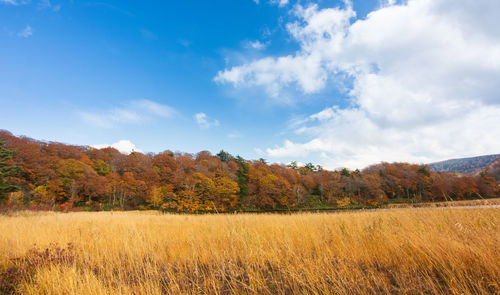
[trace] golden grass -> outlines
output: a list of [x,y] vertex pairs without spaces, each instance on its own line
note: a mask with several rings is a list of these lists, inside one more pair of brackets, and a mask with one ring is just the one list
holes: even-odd
[[496,206],[500,205],[500,198],[490,198],[486,199],[466,200],[451,201],[443,202],[434,202],[412,203],[389,204],[385,207],[390,208],[407,208],[430,207],[451,207],[474,206]]
[[14,264],[11,258],[23,256],[35,244],[43,248],[54,242],[62,246],[71,241],[76,249],[76,259],[70,264],[50,264],[37,268],[34,273],[19,283],[18,291],[23,294],[238,294],[381,294],[389,293],[492,294],[500,293],[500,209],[397,209],[393,210],[313,214],[309,213],[287,215],[267,214],[209,215],[175,215],[144,212],[56,213],[21,213],[11,216],[0,216],[0,270]]

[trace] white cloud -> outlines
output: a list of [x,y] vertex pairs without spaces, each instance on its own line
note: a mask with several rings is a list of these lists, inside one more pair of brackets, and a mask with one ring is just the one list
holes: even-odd
[[127,140],[121,140],[117,142],[110,145],[108,144],[101,144],[93,145],[92,147],[99,149],[110,147],[117,149],[120,152],[124,154],[129,154],[133,152],[142,152],[141,150],[137,149],[137,148],[131,141]]
[[131,105],[136,109],[144,110],[144,111],[163,117],[168,118],[172,117],[176,114],[176,110],[171,107],[154,102],[146,99],[142,99],[142,100],[133,101]]
[[38,2],[38,8],[41,9],[50,9],[55,12],[57,12],[61,9],[61,5],[59,4],[56,5],[52,4],[50,0],[42,0]]
[[27,38],[33,35],[33,32],[31,26],[27,25],[23,30],[18,33],[19,38],[20,37]]
[[[289,2],[289,0],[269,0],[269,3],[275,5],[279,5],[277,6],[282,7],[288,4]],[[254,0],[252,1],[256,3],[256,4],[260,4],[260,0]]]
[[194,115],[194,117],[197,123],[201,129],[207,129],[214,126],[219,126],[219,121],[217,120],[211,119],[204,113],[198,113]]
[[102,112],[79,112],[79,116],[87,123],[95,126],[109,128],[113,127],[119,124],[135,124],[140,123],[155,117],[171,118],[176,115],[177,112],[172,108],[166,105],[164,105],[145,99],[132,101],[123,107],[116,107]]
[[30,0],[20,0],[22,1],[16,0],[0,0],[0,3],[4,3],[5,4],[17,6],[18,5],[23,5],[28,4],[32,1]]
[[269,44],[269,42],[266,42],[264,43],[258,40],[254,40],[256,41],[249,41],[245,43],[245,47],[248,48],[258,50],[262,50],[266,48]]
[[289,0],[271,0],[270,3],[275,4],[276,4],[281,7],[282,7],[288,4],[289,2]]
[[18,2],[15,0],[0,0],[0,3],[8,4],[13,5],[18,5]]
[[287,25],[288,32],[300,44],[300,50],[293,54],[279,57],[267,57],[219,72],[215,78],[216,82],[231,84],[236,88],[263,87],[271,99],[277,100],[288,91],[295,89],[296,99],[304,94],[319,93],[331,84],[345,86],[348,80],[352,81],[352,87],[346,94],[350,102],[348,107],[342,108],[337,107],[327,108],[293,127],[297,135],[311,138],[304,142],[285,141],[283,145],[267,149],[270,157],[291,157],[319,155],[327,167],[360,167],[379,161],[405,161],[424,162],[450,157],[497,153],[500,149],[500,101],[498,82],[500,78],[500,27],[498,21],[500,2],[485,0],[409,0],[404,5],[390,1],[363,19],[354,20],[355,14],[349,1],[343,7],[319,9],[315,4],[305,8],[299,5],[293,10],[298,20]]

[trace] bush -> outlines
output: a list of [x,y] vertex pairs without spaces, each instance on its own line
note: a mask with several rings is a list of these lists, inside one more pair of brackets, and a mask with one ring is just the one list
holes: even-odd
[[34,245],[24,256],[11,259],[13,266],[10,267],[0,272],[0,294],[16,294],[19,283],[23,280],[33,276],[39,268],[40,268],[52,265],[66,265],[74,263],[75,253],[73,244],[69,243],[64,249],[55,244],[50,244],[48,248],[41,250]]

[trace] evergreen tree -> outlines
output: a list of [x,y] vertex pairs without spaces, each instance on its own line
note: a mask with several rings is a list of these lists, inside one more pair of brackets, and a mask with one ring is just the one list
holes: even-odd
[[236,157],[236,161],[238,164],[238,169],[236,173],[237,177],[237,181],[239,188],[240,201],[244,204],[247,199],[248,193],[248,176],[249,164],[242,157],[238,156]]
[[228,163],[231,159],[232,161],[233,157],[232,155],[228,153],[223,150],[221,150],[216,156],[223,162]]
[[16,175],[20,170],[18,166],[9,165],[8,161],[12,159],[13,151],[8,149],[4,148],[5,141],[0,140],[0,201],[2,201],[6,198],[8,193],[17,191],[20,188],[17,186],[9,183],[9,178]]

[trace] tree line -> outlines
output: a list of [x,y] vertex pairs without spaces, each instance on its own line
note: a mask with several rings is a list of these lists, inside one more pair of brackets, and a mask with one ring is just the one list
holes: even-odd
[[86,146],[76,146],[53,142],[38,141],[27,137],[17,137],[6,131],[0,131],[0,205],[4,207],[43,209],[70,209],[74,207],[91,210],[130,209],[159,209],[167,211],[192,212],[225,212],[229,211],[362,206],[375,206],[392,202],[438,201],[496,197],[500,196],[500,191],[495,177],[485,172],[473,176],[433,172],[428,166],[405,163],[381,163],[359,170],[328,171],[317,165],[309,164],[300,167],[295,161],[288,165],[267,163],[264,159],[250,161],[223,151],[215,155],[205,150],[195,154],[166,151],[157,154],[133,152],[127,155],[112,148],[97,149]]

